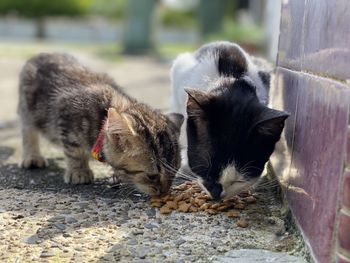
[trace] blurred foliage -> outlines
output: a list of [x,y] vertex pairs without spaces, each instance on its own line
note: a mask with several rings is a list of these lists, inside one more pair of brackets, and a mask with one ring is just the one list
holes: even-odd
[[174,9],[166,7],[165,7],[161,9],[161,24],[165,26],[181,28],[194,28],[197,24],[197,17],[196,10],[194,9],[183,10],[181,9]]
[[234,18],[236,17],[236,15],[239,5],[239,1],[235,0],[226,0],[225,11],[224,9],[225,17]]
[[[38,23],[37,28],[37,36],[42,38],[45,34],[45,29],[42,21],[43,17],[59,15],[76,16],[88,14],[97,15],[114,19],[120,21],[125,18],[128,0],[0,0],[0,14],[17,14],[21,16],[36,18]],[[236,21],[237,15],[237,11],[247,3],[243,0],[225,0],[224,15],[222,30],[210,35],[201,40],[207,41],[219,39],[224,39],[241,43],[246,43],[259,46],[263,43],[264,37],[264,32],[262,28],[254,25],[244,25],[240,24]],[[161,24],[166,27],[174,27],[182,29],[196,29],[200,28],[201,22],[199,19],[198,4],[205,2],[199,1],[192,5],[188,5],[181,8],[176,8],[163,4],[158,5]],[[176,44],[173,48],[166,47],[166,52],[174,53],[177,48]]]
[[126,9],[128,2],[128,0],[93,0],[92,3],[90,10],[89,10],[91,14],[98,15],[114,19],[119,20],[123,19],[125,15]]
[[223,29],[220,33],[210,35],[207,40],[212,40],[223,39],[234,42],[250,44],[258,46],[262,45],[264,41],[264,36],[265,36],[263,27],[252,25],[243,25],[236,22],[231,18],[226,18],[224,21]]
[[30,17],[40,17],[54,15],[70,15],[68,16],[82,15],[87,13],[90,7],[92,0],[30,0],[0,0],[0,14],[18,13],[18,15]]
[[191,43],[167,43],[163,44],[159,44],[157,52],[158,51],[161,57],[169,57],[172,59],[178,55],[178,54],[186,52],[190,52],[195,51],[195,49],[199,47],[197,44]]

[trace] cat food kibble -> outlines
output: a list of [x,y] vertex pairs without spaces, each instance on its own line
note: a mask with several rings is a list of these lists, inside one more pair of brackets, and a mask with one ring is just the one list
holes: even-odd
[[240,213],[239,211],[235,211],[234,210],[226,212],[226,215],[230,218],[235,218],[239,217]]
[[169,214],[173,211],[169,208],[170,207],[164,206],[160,208],[160,213],[165,214]]
[[248,227],[249,223],[248,225],[248,222],[242,219],[241,219],[237,221],[236,224],[239,228],[240,227],[244,228]]
[[[159,212],[162,214],[169,214],[176,210],[177,211],[185,213],[193,213],[203,211],[210,215],[214,215],[220,213],[225,213],[226,216],[230,218],[239,218],[242,210],[249,204],[255,203],[256,201],[255,197],[249,193],[244,193],[233,198],[216,203],[210,199],[210,198],[195,181],[191,182],[187,182],[177,186],[173,187],[167,195],[160,197],[152,197],[150,201],[152,207],[159,208]],[[236,222],[236,226],[244,228],[248,227],[247,221],[240,219]]]

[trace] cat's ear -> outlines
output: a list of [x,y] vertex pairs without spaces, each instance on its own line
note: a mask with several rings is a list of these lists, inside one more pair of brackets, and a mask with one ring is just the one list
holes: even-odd
[[200,112],[203,110],[203,106],[210,100],[210,95],[207,93],[199,90],[186,88],[185,90],[188,95],[187,104],[187,112],[189,113]]
[[115,134],[122,135],[132,135],[136,136],[137,134],[134,128],[134,121],[131,116],[125,113],[121,113],[117,112],[115,108],[110,108],[108,109],[107,120],[106,128],[107,130],[107,134],[112,134],[117,135]]
[[168,113],[167,116],[172,123],[173,123],[177,130],[181,130],[180,129],[184,120],[184,116],[182,114],[176,113]]
[[268,108],[266,108],[259,117],[258,121],[253,125],[252,130],[256,131],[257,132],[261,135],[267,136],[270,137],[279,138],[281,134],[284,127],[285,120],[287,119],[290,114],[286,112],[272,109]]

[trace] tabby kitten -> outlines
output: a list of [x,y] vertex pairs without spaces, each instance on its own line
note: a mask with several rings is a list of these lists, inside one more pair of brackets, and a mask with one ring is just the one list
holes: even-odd
[[57,53],[49,54],[43,53],[30,59],[24,66],[20,76],[18,111],[21,119],[23,146],[23,156],[21,166],[25,168],[43,167],[47,164],[40,152],[38,137],[39,131],[52,142],[59,145],[63,148],[67,163],[67,167],[64,177],[66,183],[78,184],[91,183],[93,179],[93,174],[89,167],[89,158],[91,149],[96,158],[109,164],[113,167],[115,174],[124,180],[134,184],[139,190],[152,195],[158,195],[169,191],[173,176],[173,171],[169,171],[168,166],[176,168],[180,167],[180,156],[178,144],[179,129],[184,117],[180,114],[170,114],[166,116],[144,104],[138,102],[124,93],[108,75],[93,72],[78,63],[72,56]]
[[172,87],[172,111],[183,114],[186,119],[181,135],[184,144],[183,161],[183,167],[188,165],[192,172],[199,177],[202,187],[214,198],[218,199],[231,197],[240,192],[249,188],[258,181],[266,163],[269,159],[280,136],[284,126],[284,121],[288,117],[287,113],[272,109],[267,107],[270,78],[270,73],[262,70],[261,61],[251,57],[238,45],[228,42],[213,42],[202,47],[194,53],[186,53],[178,56],[173,65],[171,73]]

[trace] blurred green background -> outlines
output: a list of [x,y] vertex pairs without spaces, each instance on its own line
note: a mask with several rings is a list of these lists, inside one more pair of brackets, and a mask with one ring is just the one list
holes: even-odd
[[[193,50],[203,43],[214,40],[226,40],[240,43],[248,52],[264,54],[268,49],[270,40],[266,28],[268,0],[135,0],[25,0],[0,0],[0,42],[60,43],[60,45],[77,46],[91,50],[101,57],[108,59],[118,59],[119,54],[150,54],[162,57],[172,57],[180,52]],[[21,52],[32,53],[27,46]],[[12,52],[9,46],[9,50],[3,50],[3,52]]]

